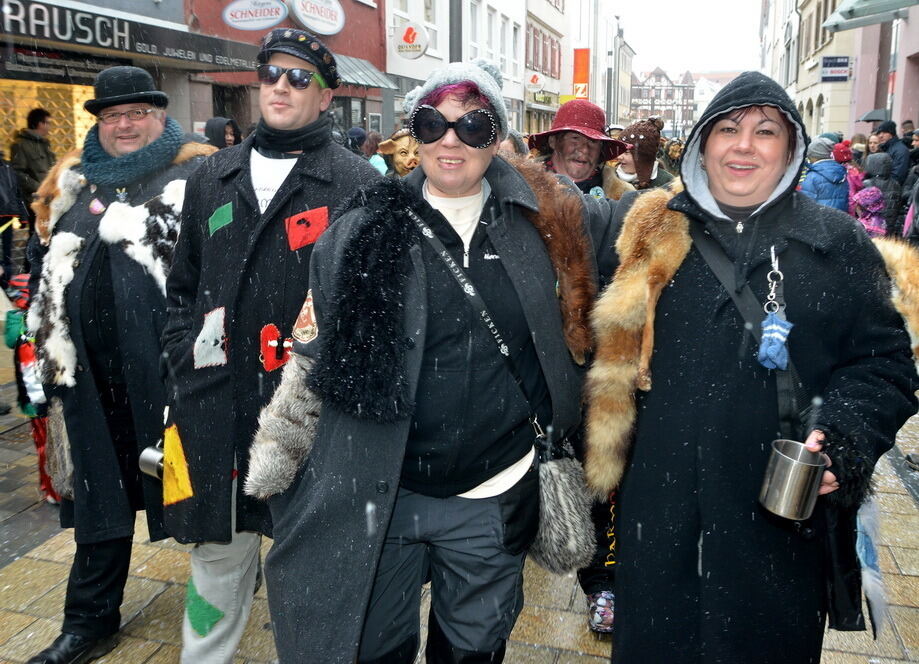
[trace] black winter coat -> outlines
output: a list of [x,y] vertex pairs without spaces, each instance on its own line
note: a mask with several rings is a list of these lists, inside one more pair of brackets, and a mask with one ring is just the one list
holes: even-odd
[[887,224],[888,234],[897,235],[896,222],[899,216],[901,201],[901,188],[898,182],[892,175],[892,163],[889,155],[881,152],[868,155],[865,166],[865,178],[863,182],[863,188],[876,187],[881,190],[884,195],[885,205],[884,217]]
[[[136,453],[123,474],[120,469],[93,373],[84,334],[96,322],[83,318],[88,309],[86,300],[96,295],[86,289],[93,280],[92,267],[105,244],[114,292],[114,314],[118,332],[118,353],[130,404],[137,453],[161,439],[166,393],[159,373],[160,335],[166,320],[164,280],[176,237],[177,218],[182,202],[175,185],[168,215],[162,207],[148,209],[150,215],[142,224],[121,205],[112,186],[79,186],[73,204],[54,226],[49,247],[40,246],[37,233],[30,244],[32,304],[29,314],[29,328],[37,333],[36,346],[48,398],[61,398],[73,467],[73,499],[61,502],[61,527],[74,527],[77,543],[90,543],[133,535],[136,509],[145,509],[151,540],[166,538],[162,520],[162,483],[137,472]],[[186,180],[204,160],[198,156],[171,166],[127,187],[127,204],[138,206],[161,194],[169,183]],[[108,206],[104,214],[94,213],[89,209],[95,200]],[[72,339],[72,350],[62,352],[61,333]],[[142,505],[130,500],[142,483]]]
[[[277,648],[282,662],[351,663],[356,658],[366,607],[399,484],[411,418],[404,416],[383,423],[372,416],[358,417],[323,401],[313,448],[286,493],[270,498],[275,541],[265,565]],[[554,429],[558,436],[573,430],[579,423],[583,370],[573,362],[563,337],[556,275],[542,239],[525,215],[537,209],[536,198],[524,179],[499,156],[485,174],[501,213],[487,224],[487,233],[519,297],[551,397]],[[403,255],[392,258],[392,277],[368,288],[396,299],[402,321],[385,320],[374,326],[376,354],[389,358],[396,347],[404,348],[404,381],[409,401],[414,399],[425,350],[429,308],[428,277],[418,237]],[[320,338],[306,346],[311,352],[321,345],[323,330],[337,325],[327,317],[331,306],[349,292],[343,282],[375,254],[376,243],[361,242],[356,230],[380,223],[362,207],[342,217],[318,243],[311,268],[311,284]],[[606,247],[604,235],[609,229],[609,208],[606,201],[597,202],[587,195],[585,221],[590,224],[593,246]],[[374,377],[346,363],[336,370],[349,376],[358,398]],[[421,200],[424,174],[420,167],[405,179],[411,195]],[[379,395],[371,394],[359,400],[366,412]],[[392,284],[400,282],[399,274],[407,274],[404,290],[393,293]],[[398,224],[412,224],[404,217]]]
[[[168,321],[164,335],[165,368],[173,405],[170,415],[176,425],[189,472],[191,492],[165,506],[167,532],[181,542],[227,541],[231,540],[231,498],[234,470],[244,477],[258,414],[275,390],[290,346],[284,347],[308,289],[309,263],[314,244],[330,221],[330,213],[360,185],[382,176],[369,163],[330,141],[301,156],[263,215],[259,210],[251,179],[250,160],[253,136],[239,145],[219,151],[188,183],[181,234],[167,287]],[[236,488],[236,530],[272,535],[271,522],[266,504],[243,494],[241,482]]]
[[[686,189],[665,206],[706,228],[732,259],[738,284],[748,283],[760,302],[767,296],[771,246],[778,255],[791,330],[787,345],[808,394],[823,399],[812,426],[827,433],[827,451],[842,488],[819,500],[814,517],[803,525],[772,515],[759,505],[758,496],[773,439],[780,438],[775,375],[756,360],[757,348],[736,305],[697,250],[691,246],[656,304],[650,392],[637,392],[634,435],[617,496],[616,525],[617,554],[614,663],[653,662],[671,663],[818,664],[830,590],[858,589],[859,573],[854,557],[854,524],[847,520],[864,497],[876,460],[893,445],[898,428],[917,410],[915,391],[919,384],[903,321],[890,302],[890,287],[881,258],[863,230],[846,213],[822,206],[794,190],[807,141],[796,109],[777,83],[749,71],[720,91],[691,135],[682,169]],[[778,106],[798,127],[797,154],[770,198],[737,231],[735,222],[719,215],[698,160],[700,131],[724,110],[755,104]],[[860,596],[847,614],[834,607],[837,629],[862,629]],[[842,546],[830,547],[830,537],[852,538]],[[619,215],[636,202],[629,196],[620,204]],[[840,514],[848,523],[831,530]],[[667,210],[648,211],[648,220]],[[841,551],[848,558],[832,560]]]

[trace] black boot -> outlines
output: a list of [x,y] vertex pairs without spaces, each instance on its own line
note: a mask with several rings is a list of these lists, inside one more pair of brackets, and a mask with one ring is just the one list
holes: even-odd
[[429,613],[428,628],[428,637],[425,652],[427,664],[500,664],[504,659],[506,647],[506,642],[502,642],[498,648],[492,651],[482,652],[465,650],[457,648],[450,643],[440,627],[432,609]]
[[117,635],[94,639],[68,633],[61,633],[50,646],[37,655],[28,660],[27,664],[82,664],[98,658],[113,650],[118,642]]

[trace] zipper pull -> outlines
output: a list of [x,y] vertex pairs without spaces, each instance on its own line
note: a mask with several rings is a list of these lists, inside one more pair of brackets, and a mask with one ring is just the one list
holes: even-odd
[[742,233],[744,229],[744,226],[743,221],[738,221],[736,226],[735,229],[738,234]]
[[469,268],[469,254],[468,250],[464,249],[463,267],[465,268]]

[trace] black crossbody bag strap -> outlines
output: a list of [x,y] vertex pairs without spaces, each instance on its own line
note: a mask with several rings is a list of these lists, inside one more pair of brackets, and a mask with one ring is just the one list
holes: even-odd
[[538,421],[536,413],[523,387],[523,381],[514,362],[510,356],[509,349],[500,332],[484,301],[479,294],[477,289],[468,277],[463,269],[453,258],[443,244],[432,230],[419,215],[409,208],[405,211],[418,228],[421,234],[429,243],[455,280],[471,305],[475,313],[475,317],[488,332],[494,341],[497,349],[527,403],[530,413],[530,419],[540,443],[546,443],[546,438],[544,432]]
[[[757,343],[761,343],[762,333],[761,322],[764,316],[763,306],[747,284],[738,292],[732,263],[719,243],[704,231],[701,224],[689,221],[689,232],[694,244],[705,261],[726,290],[744,319]],[[797,371],[790,357],[787,370],[776,370],[776,381],[780,431],[787,439],[797,439],[801,425],[805,422],[807,416],[801,413],[796,392]],[[781,281],[776,294],[779,305],[784,306]]]

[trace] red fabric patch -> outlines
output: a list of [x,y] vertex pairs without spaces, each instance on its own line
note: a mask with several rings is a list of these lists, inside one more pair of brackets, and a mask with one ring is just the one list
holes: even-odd
[[[288,361],[292,344],[292,339],[282,339],[278,328],[273,324],[267,324],[261,329],[260,338],[260,359],[265,370],[269,372],[278,369]],[[280,357],[278,355],[278,346],[281,345],[282,351]]]
[[295,251],[307,245],[315,243],[328,226],[328,207],[324,206],[302,212],[285,219],[285,227],[290,250]]

